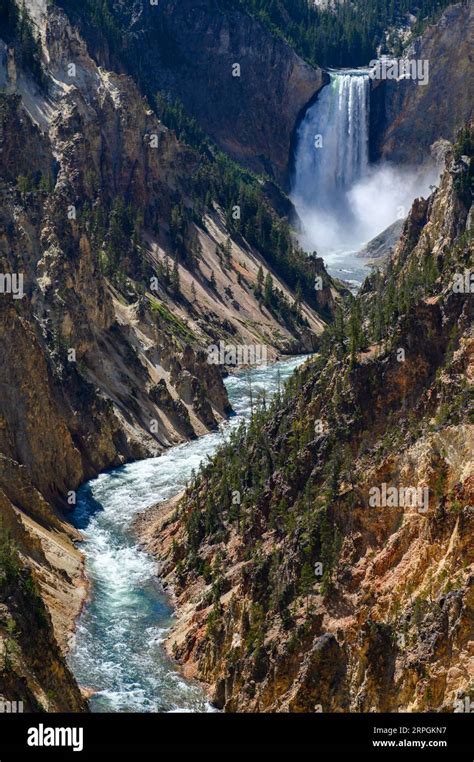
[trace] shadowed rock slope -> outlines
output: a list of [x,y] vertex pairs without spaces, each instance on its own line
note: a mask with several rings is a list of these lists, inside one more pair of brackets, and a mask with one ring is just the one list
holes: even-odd
[[[300,111],[328,79],[323,71],[304,62],[284,40],[268,31],[260,22],[239,8],[237,3],[227,0],[161,0],[157,5],[127,1],[104,4],[110,10],[102,16],[95,2],[86,2],[85,7],[90,9],[89,17],[70,0],[60,0],[59,4],[82,24],[99,60],[109,66],[114,65],[133,73],[146,93],[153,97],[158,90],[180,100],[203,129],[232,157],[253,171],[267,173],[283,186],[286,182],[291,136]],[[99,22],[108,21],[107,28]]]
[[374,82],[371,104],[371,151],[374,158],[382,158],[398,163],[414,165],[425,161],[429,156],[430,147],[439,139],[453,141],[459,129],[473,117],[474,89],[473,64],[474,2],[469,1],[451,4],[435,24],[428,26],[422,35],[413,41],[402,54],[408,59],[428,64],[428,83],[424,85],[412,80]]

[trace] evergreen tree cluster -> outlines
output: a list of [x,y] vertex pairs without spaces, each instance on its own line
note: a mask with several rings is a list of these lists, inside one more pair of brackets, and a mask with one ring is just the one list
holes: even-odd
[[342,0],[333,8],[320,8],[309,0],[225,0],[228,4],[242,8],[258,18],[272,31],[285,39],[307,60],[312,64],[331,67],[354,67],[366,65],[376,57],[377,47],[384,42],[384,35],[387,30],[400,25],[409,13],[415,15],[417,20],[412,30],[413,34],[419,35],[426,25],[434,20],[448,4],[450,0]]
[[29,71],[40,87],[46,87],[46,80],[41,61],[41,46],[35,35],[25,2],[19,8],[13,0],[0,0],[0,34],[5,41],[14,46],[18,62],[25,70]]

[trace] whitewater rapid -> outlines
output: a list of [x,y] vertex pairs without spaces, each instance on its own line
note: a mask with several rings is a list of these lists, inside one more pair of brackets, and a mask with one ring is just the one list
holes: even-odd
[[182,711],[203,712],[212,710],[200,686],[184,679],[164,650],[163,642],[172,624],[173,612],[156,575],[156,566],[152,557],[138,548],[131,526],[135,515],[158,501],[169,499],[180,491],[203,460],[214,453],[223,439],[251,413],[251,395],[255,401],[261,389],[270,397],[305,358],[296,357],[231,376],[225,381],[230,401],[236,414],[216,432],[170,449],[161,456],[126,465],[102,474],[80,488],[73,522],[85,536],[80,548],[85,553],[85,571],[90,584],[90,598],[79,619],[73,645],[69,657],[69,664],[79,684],[92,692],[91,709],[96,712],[165,712]]

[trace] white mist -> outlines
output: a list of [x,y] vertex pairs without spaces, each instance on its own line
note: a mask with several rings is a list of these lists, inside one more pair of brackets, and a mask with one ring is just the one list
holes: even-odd
[[298,129],[291,192],[291,197],[302,223],[301,242],[306,251],[316,250],[329,264],[339,262],[346,255],[351,255],[396,220],[406,217],[413,201],[417,196],[430,194],[430,185],[437,183],[439,173],[434,164],[416,169],[400,167],[387,163],[369,164],[369,132],[370,78],[364,69],[331,73],[331,81],[321,92],[316,101],[307,111]]

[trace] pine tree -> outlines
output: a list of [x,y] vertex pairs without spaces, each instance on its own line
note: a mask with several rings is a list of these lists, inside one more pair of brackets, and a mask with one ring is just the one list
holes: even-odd
[[228,263],[230,262],[232,251],[232,246],[230,237],[228,237],[225,242],[223,246],[223,254],[226,261]]
[[430,289],[436,281],[438,274],[438,270],[437,265],[430,246],[428,242],[425,250],[423,260],[423,277],[427,288]]
[[262,267],[260,265],[257,273],[257,277],[255,293],[258,299],[262,296],[262,292],[264,281],[264,275]]
[[169,258],[167,254],[165,254],[164,263],[164,270],[163,272],[164,282],[167,287],[170,283],[170,267]]
[[345,330],[343,310],[338,304],[335,311],[333,330],[335,339],[340,348],[344,351]]
[[177,259],[174,260],[173,269],[171,275],[171,289],[174,296],[178,296],[180,292],[180,282],[179,269]]
[[362,324],[362,318],[360,310],[360,303],[358,300],[354,300],[352,304],[349,322],[349,336],[350,356],[351,368],[355,363],[357,352],[362,348],[363,342],[362,337],[363,333]]
[[298,282],[296,286],[295,297],[294,308],[297,315],[299,316],[301,315],[302,293],[302,289],[301,282],[299,279]]
[[267,307],[271,306],[273,295],[273,279],[268,271],[265,278],[264,289],[264,302]]
[[306,560],[303,565],[301,571],[299,583],[299,587],[301,595],[305,596],[306,602],[306,609],[308,612],[309,604],[309,597],[312,591],[314,583],[314,573],[313,569],[309,560]]

